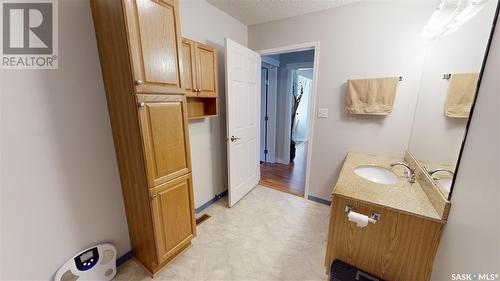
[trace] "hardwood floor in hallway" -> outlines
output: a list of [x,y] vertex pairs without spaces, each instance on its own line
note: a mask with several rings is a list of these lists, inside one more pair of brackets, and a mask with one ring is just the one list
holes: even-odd
[[262,163],[260,168],[261,170],[261,176],[260,185],[303,197],[305,190],[305,179],[307,159],[307,142],[303,142],[297,145],[296,150],[296,156],[293,162],[289,163],[288,165],[279,163]]

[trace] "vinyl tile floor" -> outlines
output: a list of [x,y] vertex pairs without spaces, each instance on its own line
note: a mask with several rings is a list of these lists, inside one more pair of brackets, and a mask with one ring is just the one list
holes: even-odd
[[[260,280],[264,281],[281,280],[327,280],[324,264],[329,217],[329,207],[286,193],[263,187],[257,186],[232,208],[228,208],[226,198],[222,199],[205,210],[211,217],[197,227],[197,236],[193,241],[192,246],[163,269],[153,280],[215,280],[221,281],[230,280]],[[141,281],[152,280],[134,261],[130,260],[120,267],[115,280],[122,281]]]

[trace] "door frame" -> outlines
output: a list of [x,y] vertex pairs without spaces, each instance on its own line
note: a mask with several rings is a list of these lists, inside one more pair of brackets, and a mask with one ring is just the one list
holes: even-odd
[[319,69],[320,43],[319,41],[309,42],[285,46],[257,51],[261,56],[292,52],[302,51],[314,49],[313,74],[311,96],[311,101],[308,126],[309,128],[309,139],[307,147],[307,160],[306,167],[305,184],[304,197],[306,200],[309,196],[310,184],[311,162],[313,149],[314,137],[315,114],[317,109],[317,89]]
[[276,145],[275,147],[276,139],[276,122],[277,90],[277,79],[278,75],[277,70],[280,64],[274,65],[269,64],[263,60],[261,67],[267,69],[268,73],[268,79],[269,83],[268,88],[268,114],[269,118],[268,123],[268,130],[267,134],[268,140],[268,146],[267,163],[274,163],[277,161],[276,156]]

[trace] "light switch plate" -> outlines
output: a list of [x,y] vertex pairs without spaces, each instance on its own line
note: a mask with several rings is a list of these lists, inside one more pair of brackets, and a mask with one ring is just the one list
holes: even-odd
[[328,116],[328,108],[319,108],[318,110],[317,117],[320,118],[327,118]]

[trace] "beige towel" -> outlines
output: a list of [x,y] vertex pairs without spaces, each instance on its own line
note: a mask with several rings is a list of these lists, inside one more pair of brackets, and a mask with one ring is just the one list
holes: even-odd
[[399,78],[397,77],[390,77],[388,78],[362,79],[348,80],[348,90],[346,112],[353,114],[383,115],[387,115],[393,111],[392,110],[395,98],[396,90]]
[[447,117],[458,118],[468,118],[474,97],[476,92],[477,84],[479,77],[479,73],[461,73],[459,74],[452,74],[449,83],[449,89],[446,103],[445,108],[445,114]]

